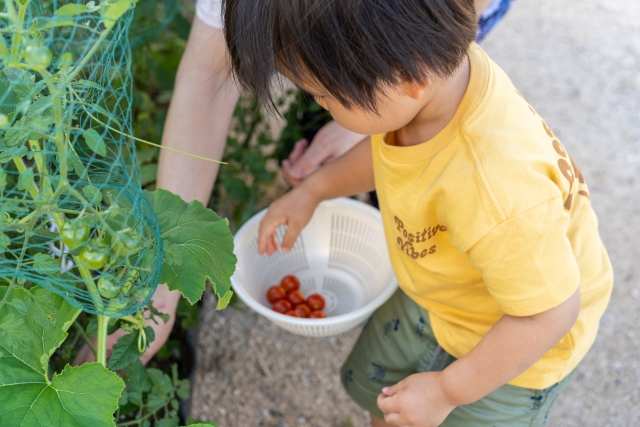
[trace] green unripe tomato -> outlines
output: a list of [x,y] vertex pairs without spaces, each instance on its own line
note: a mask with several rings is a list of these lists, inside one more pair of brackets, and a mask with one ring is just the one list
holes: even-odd
[[106,263],[108,259],[107,248],[101,245],[90,245],[82,248],[80,254],[74,257],[77,262],[91,270],[97,270],[103,267]]
[[112,278],[103,276],[98,279],[97,287],[99,292],[103,297],[111,299],[116,297],[120,292],[121,288],[118,282]]
[[40,67],[44,68],[48,67],[51,63],[52,58],[52,54],[49,48],[40,43],[34,43],[27,46],[25,50],[24,58],[26,63],[34,67]]
[[136,299],[141,300],[146,299],[149,294],[151,290],[150,288],[137,288],[133,293],[133,297]]
[[140,241],[140,236],[136,233],[132,233],[118,232],[113,238],[114,245],[113,249],[115,254],[120,257],[127,257],[133,255],[141,250]]
[[110,300],[107,307],[107,311],[115,311],[123,309],[127,306],[127,300],[123,299],[121,297],[114,299]]
[[81,224],[77,224],[65,223],[62,228],[59,234],[60,236],[60,240],[68,247],[72,249],[81,245],[87,241],[89,237],[90,233],[90,228],[86,225]]

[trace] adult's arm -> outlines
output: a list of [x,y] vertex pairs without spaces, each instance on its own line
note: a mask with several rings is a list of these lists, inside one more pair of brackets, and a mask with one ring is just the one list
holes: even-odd
[[[162,145],[212,159],[222,159],[230,123],[239,94],[238,89],[229,75],[228,55],[222,30],[210,27],[195,17],[185,51],[181,59],[176,78],[174,91],[164,129]],[[161,150],[156,187],[168,190],[180,196],[186,201],[198,200],[207,205],[220,165],[166,150]],[[154,306],[161,312],[170,314],[171,318],[166,324],[151,324],[155,331],[156,338],[142,358],[145,364],[166,342],[175,321],[175,315],[180,295],[178,291],[169,291],[165,285],[160,285],[152,299]]]

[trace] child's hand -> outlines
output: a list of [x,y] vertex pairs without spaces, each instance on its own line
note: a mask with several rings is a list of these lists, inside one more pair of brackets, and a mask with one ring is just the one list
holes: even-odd
[[259,227],[258,246],[259,253],[271,255],[277,251],[278,245],[275,238],[276,234],[276,229],[281,225],[287,225],[287,230],[282,241],[282,250],[285,254],[290,251],[302,229],[307,225],[311,218],[315,209],[318,205],[319,201],[307,187],[301,186],[294,189],[279,199],[272,203],[262,220]]
[[441,372],[427,372],[412,375],[393,386],[384,388],[378,397],[377,402],[378,407],[384,414],[385,421],[393,426],[416,427],[435,427],[440,425],[455,407],[447,398],[440,385]]

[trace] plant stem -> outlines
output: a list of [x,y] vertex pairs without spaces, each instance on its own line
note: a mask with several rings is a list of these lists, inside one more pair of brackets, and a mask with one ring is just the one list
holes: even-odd
[[106,349],[107,333],[107,329],[109,318],[103,315],[97,315],[98,323],[97,348],[96,357],[96,361],[106,367]]

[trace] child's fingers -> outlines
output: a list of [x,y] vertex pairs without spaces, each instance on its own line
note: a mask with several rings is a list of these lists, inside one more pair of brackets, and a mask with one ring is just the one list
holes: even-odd
[[275,239],[276,232],[277,228],[280,224],[276,221],[273,221],[270,217],[268,211],[267,213],[260,223],[259,227],[258,236],[258,250],[260,255],[266,253],[270,255],[277,250],[277,243]]
[[383,394],[380,394],[377,399],[377,405],[380,410],[385,414],[385,420],[387,414],[392,414],[400,412],[400,407],[399,400],[397,395],[391,396],[387,396]]
[[382,394],[386,396],[392,396],[398,393],[404,387],[401,381],[398,383],[392,386],[383,388],[382,390]]
[[287,227],[287,229],[283,238],[281,246],[282,246],[282,251],[285,253],[289,252],[294,245],[303,227],[296,221],[290,221]]

